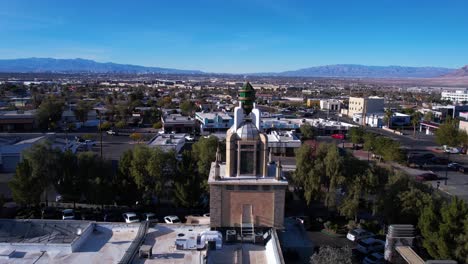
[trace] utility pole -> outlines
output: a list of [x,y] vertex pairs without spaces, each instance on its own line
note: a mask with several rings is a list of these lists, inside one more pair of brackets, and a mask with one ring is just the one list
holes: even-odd
[[[447,185],[448,175],[448,166],[446,166],[446,171],[445,176],[444,185]],[[448,162],[449,165],[450,163],[450,152],[447,152]]]
[[100,140],[100,155],[102,160],[103,156],[103,146],[102,142],[103,138],[102,133],[101,118],[101,112],[98,110],[97,109],[99,116],[99,124]]

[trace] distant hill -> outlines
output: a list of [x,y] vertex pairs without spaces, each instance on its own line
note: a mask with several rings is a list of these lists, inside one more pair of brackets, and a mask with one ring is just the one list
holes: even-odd
[[270,73],[260,74],[258,75],[271,76],[300,77],[337,77],[360,78],[426,78],[442,76],[454,71],[454,69],[435,67],[414,67],[392,66],[370,66],[351,64],[339,64],[335,65],[329,65],[306,68],[293,71],[288,71],[276,73]]
[[155,67],[148,67],[135,65],[111,63],[102,63],[91,60],[76,58],[78,59],[64,59],[42,58],[25,58],[23,59],[12,59],[0,60],[0,72],[50,72],[73,73],[89,72],[90,73],[156,73],[179,74],[200,74],[204,72],[196,70],[185,70],[165,68]]
[[[295,77],[327,77],[350,78],[422,78],[467,76],[467,65],[459,70],[446,68],[434,67],[413,67],[391,66],[369,66],[353,64],[338,64],[336,65],[329,65],[306,68],[292,71],[264,73],[253,73],[245,75],[264,76]],[[103,63],[85,59],[64,59],[42,58],[25,58],[21,59],[10,59],[0,60],[0,72],[8,72],[33,73],[46,72],[69,73],[152,73],[175,74],[210,74],[199,70],[185,70],[156,67],[148,67],[135,65],[111,63],[112,62]]]
[[468,65],[465,65],[465,66],[459,69],[445,75],[442,77],[468,77]]

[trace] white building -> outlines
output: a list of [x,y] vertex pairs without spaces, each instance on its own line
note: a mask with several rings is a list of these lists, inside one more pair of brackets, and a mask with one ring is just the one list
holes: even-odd
[[181,151],[185,144],[186,140],[185,138],[186,134],[161,134],[156,136],[152,139],[150,141],[147,146],[154,147],[158,147],[165,151],[167,151],[174,150],[177,154]]
[[441,99],[444,100],[449,100],[456,103],[467,102],[468,102],[468,92],[466,88],[462,88],[464,89],[461,89],[453,91],[443,91],[441,94]]
[[339,112],[340,110],[340,101],[339,101],[335,99],[324,99],[320,100],[320,108],[321,110],[334,111]]

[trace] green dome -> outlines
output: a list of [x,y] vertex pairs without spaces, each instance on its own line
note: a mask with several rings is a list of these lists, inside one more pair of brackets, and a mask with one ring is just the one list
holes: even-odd
[[251,84],[247,81],[239,91],[239,98],[238,98],[242,103],[242,107],[246,115],[247,115],[252,111],[254,102],[255,102],[255,91]]

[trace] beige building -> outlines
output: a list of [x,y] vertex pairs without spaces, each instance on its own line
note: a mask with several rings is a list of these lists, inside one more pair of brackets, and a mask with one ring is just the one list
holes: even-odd
[[285,192],[288,184],[282,175],[281,164],[268,163],[268,137],[261,131],[260,122],[260,112],[253,102],[255,98],[253,89],[248,82],[240,91],[239,104],[234,111],[234,125],[227,131],[226,144],[226,163],[221,162],[221,156],[218,151],[216,161],[212,165],[208,182],[210,186],[210,220],[212,228],[235,228],[240,230],[241,236],[245,239],[253,236],[255,228],[283,228],[285,199]]
[[366,115],[370,113],[383,113],[384,111],[384,99],[379,97],[370,97],[366,98],[360,97],[350,97],[349,100],[348,111],[347,115],[352,118],[353,118],[354,114],[364,114]]

